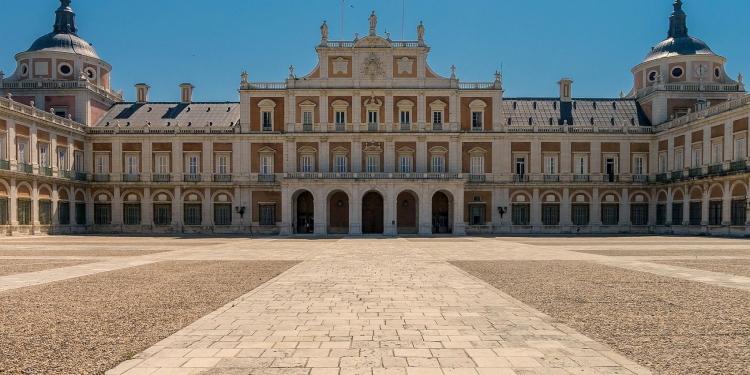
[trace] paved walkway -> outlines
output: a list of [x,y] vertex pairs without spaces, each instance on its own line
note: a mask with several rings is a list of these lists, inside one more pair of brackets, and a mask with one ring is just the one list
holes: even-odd
[[343,240],[327,244],[307,260],[259,288],[196,322],[107,373],[111,375],[211,374],[394,375],[472,375],[591,374],[651,374],[646,369],[463,272],[403,239]]

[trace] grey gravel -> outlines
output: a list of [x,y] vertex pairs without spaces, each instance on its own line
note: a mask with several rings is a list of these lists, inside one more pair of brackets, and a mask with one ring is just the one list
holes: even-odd
[[578,250],[577,252],[592,254],[618,257],[625,256],[710,256],[750,256],[750,243],[748,243],[748,250],[724,249],[700,249],[696,250],[692,249],[670,250],[585,250]]
[[93,263],[90,261],[73,261],[69,260],[47,259],[34,260],[26,259],[0,259],[0,277],[5,276],[31,272],[35,272],[50,269],[67,267],[84,264]]
[[114,271],[0,293],[0,375],[68,374],[101,374],[196,320],[253,289],[297,263],[292,261],[168,261]]
[[730,274],[739,276],[750,277],[750,259],[704,259],[700,260],[665,260],[651,261],[651,262],[671,265],[675,266],[705,270],[715,272]]
[[95,257],[125,257],[140,256],[158,253],[166,252],[170,250],[0,250],[0,256],[13,256],[20,257],[43,256],[47,256],[60,257],[64,256]]
[[607,345],[627,357],[653,370],[658,374],[674,375],[721,374],[750,374],[750,294],[744,291],[579,261],[464,261],[453,264],[539,310],[565,323],[583,334]]

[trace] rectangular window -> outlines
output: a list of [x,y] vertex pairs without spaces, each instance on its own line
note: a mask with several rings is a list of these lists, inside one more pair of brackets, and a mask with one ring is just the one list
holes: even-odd
[[94,224],[99,225],[107,225],[111,224],[112,215],[111,204],[107,203],[95,203],[94,206]]
[[666,155],[662,154],[663,155],[659,155],[659,173],[666,173],[667,169],[667,164],[666,159],[667,159]]
[[227,226],[232,224],[232,208],[231,204],[219,203],[214,203],[214,221],[215,225],[223,226]]
[[410,155],[403,155],[399,157],[399,172],[402,173],[411,173],[412,171],[413,161],[413,157]]
[[746,159],[745,158],[746,149],[745,142],[745,138],[737,138],[735,141],[735,146],[734,159],[738,161]]
[[689,224],[693,226],[701,225],[702,217],[702,202],[690,202],[689,207]]
[[126,225],[141,225],[141,204],[136,203],[123,204],[123,223]]
[[544,158],[544,162],[545,174],[549,175],[553,175],[557,174],[557,157],[555,156],[547,156]]
[[167,225],[171,225],[172,221],[172,208],[171,204],[153,204],[153,216],[154,224],[163,226]]
[[717,164],[721,163],[723,159],[722,150],[722,145],[721,143],[717,143],[712,146],[712,164]]
[[262,131],[272,131],[273,129],[273,112],[269,111],[263,111],[262,114]]
[[107,155],[96,155],[95,160],[95,173],[98,174],[105,174],[109,173],[109,156]]
[[471,157],[470,164],[470,173],[474,175],[479,175],[484,174],[484,157],[479,156],[481,157]]
[[512,225],[529,225],[530,221],[530,205],[526,204],[512,204]]
[[18,144],[18,163],[23,164],[29,164],[27,143],[24,141],[19,141]]
[[587,175],[588,173],[588,156],[586,155],[580,155],[575,157],[574,172],[574,174],[583,175]]
[[709,204],[709,225],[713,226],[717,226],[721,225],[722,219],[722,201],[710,201]]
[[309,155],[302,155],[300,159],[300,171],[302,172],[311,173],[309,172],[314,172],[314,169],[313,156]]
[[572,219],[573,225],[589,225],[589,204],[572,204]]
[[313,123],[313,112],[311,111],[305,111],[302,113],[303,121],[303,125],[312,125]]
[[39,200],[39,221],[41,225],[52,225],[52,202],[47,200]]
[[346,124],[346,112],[344,111],[336,111],[335,114],[335,123],[338,125],[342,125]]
[[682,202],[672,203],[672,225],[682,225],[684,216],[683,211],[684,206]]
[[[58,151],[58,168],[61,170],[68,170],[69,166],[68,165],[67,150],[62,148],[61,147]],[[0,149],[2,148],[2,139],[0,139]],[[0,159],[2,159],[3,154],[0,150]]]
[[409,111],[400,111],[400,116],[401,124],[411,124],[411,112]]
[[192,175],[199,174],[199,161],[198,156],[191,155],[187,157],[187,173]]
[[380,160],[380,156],[378,155],[368,155],[366,158],[366,172],[371,173],[376,173],[380,172],[380,165],[379,167]]
[[31,200],[25,199],[17,199],[17,218],[19,225],[30,225],[32,218],[32,207]]
[[560,221],[560,206],[557,204],[542,204],[542,225],[559,225]]
[[745,200],[733,200],[731,203],[731,225],[736,226],[745,226],[747,220],[746,215],[746,204]]
[[700,148],[696,148],[694,149],[693,150],[693,162],[692,167],[694,168],[701,167],[703,163],[702,162],[702,155],[701,150]]
[[1,136],[0,137],[0,160],[7,160],[6,153],[6,148],[5,137]]
[[445,157],[443,156],[432,156],[431,161],[431,172],[434,173],[444,173],[445,171]]
[[368,123],[373,124],[377,124],[378,122],[378,111],[368,111]]
[[58,221],[60,225],[69,225],[70,223],[70,202],[64,201],[59,201],[58,204]]
[[156,155],[155,164],[155,173],[158,174],[169,174],[169,155]]
[[338,156],[334,156],[334,172],[339,173],[346,173],[347,171],[347,157],[345,156],[340,155]]
[[667,217],[667,205],[665,204],[657,204],[656,209],[656,225],[666,225]]
[[217,155],[216,158],[216,174],[225,175],[229,174],[229,156],[225,155]]
[[633,162],[633,173],[636,175],[641,175],[645,174],[644,162],[644,158],[642,157],[634,157]]
[[470,225],[485,225],[485,213],[486,208],[484,204],[469,204],[469,215]]
[[679,171],[683,169],[683,159],[684,161],[683,153],[680,151],[675,153],[675,166],[674,170],[677,171]]
[[516,166],[515,173],[520,176],[524,176],[526,168],[525,167],[526,163],[525,162],[525,158],[523,157],[517,157],[516,160]]
[[75,206],[75,220],[77,225],[86,225],[86,207],[85,203],[76,203]]
[[618,225],[619,221],[619,204],[603,204],[601,208],[602,214],[602,225],[612,226],[614,225]]
[[260,173],[264,175],[269,175],[274,173],[273,170],[273,157],[271,156],[261,156],[260,159]]
[[483,112],[472,112],[472,130],[476,131],[480,131],[483,130]]
[[441,111],[432,111],[433,130],[442,130],[443,122],[443,112]]
[[184,224],[190,226],[194,226],[201,225],[202,219],[202,204],[184,204]]
[[40,143],[39,146],[39,163],[40,167],[49,167],[49,159],[48,148],[47,144],[44,144]]
[[138,174],[138,157],[134,155],[130,155],[126,156],[126,169],[125,173],[128,174]]
[[75,171],[79,173],[83,173],[85,172],[84,163],[84,156],[82,152],[76,152],[75,155]]
[[8,214],[9,204],[8,205],[9,199],[7,198],[0,198],[0,225],[5,225],[9,224]]
[[641,226],[648,225],[648,204],[631,204],[631,221],[632,225]]
[[275,210],[275,204],[259,204],[259,220],[260,220],[259,224],[265,226],[269,226],[276,225]]

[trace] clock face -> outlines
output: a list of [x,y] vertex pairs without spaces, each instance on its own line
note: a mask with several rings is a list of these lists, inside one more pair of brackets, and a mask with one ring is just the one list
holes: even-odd
[[705,65],[699,65],[695,67],[695,77],[706,77],[707,73],[707,66]]

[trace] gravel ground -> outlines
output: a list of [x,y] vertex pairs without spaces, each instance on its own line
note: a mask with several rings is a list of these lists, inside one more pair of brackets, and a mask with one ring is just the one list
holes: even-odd
[[264,283],[297,263],[288,261],[209,261],[205,262],[169,261],[88,276],[0,293],[0,375],[74,374],[101,374],[187,325]]
[[4,250],[0,249],[0,256],[76,256],[99,257],[126,257],[139,256],[165,252],[170,251],[171,250]]
[[687,249],[683,250],[671,250],[667,249],[661,250],[575,250],[578,252],[598,255],[613,256],[617,257],[624,256],[750,256],[750,243],[748,243],[749,250],[716,249],[694,250]]
[[655,263],[659,263],[682,267],[699,269],[704,270],[729,274],[746,277],[750,277],[750,260],[746,259],[713,259],[707,260],[703,259],[701,260],[669,260],[649,261]]
[[50,269],[68,267],[82,264],[93,263],[90,261],[77,261],[54,259],[35,260],[17,259],[0,259],[0,277],[5,276],[33,272]]
[[750,294],[744,291],[590,263],[574,261],[464,261],[453,264],[539,310],[561,321],[585,335],[606,345],[660,374],[672,375],[725,374],[750,374]]

